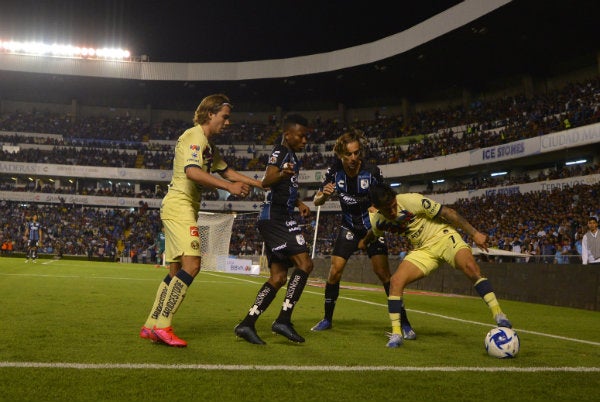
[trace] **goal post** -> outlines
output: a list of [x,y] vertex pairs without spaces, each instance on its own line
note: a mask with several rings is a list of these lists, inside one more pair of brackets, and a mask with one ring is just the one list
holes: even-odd
[[197,223],[199,231],[201,255],[201,269],[207,271],[217,271],[219,267],[225,266],[229,253],[230,244],[233,224],[236,214],[232,213],[216,213],[199,211]]

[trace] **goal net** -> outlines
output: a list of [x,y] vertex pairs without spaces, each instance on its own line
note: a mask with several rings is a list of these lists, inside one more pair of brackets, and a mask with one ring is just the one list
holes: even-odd
[[233,224],[236,214],[215,213],[200,211],[197,222],[199,232],[201,253],[202,257],[201,262],[201,269],[207,271],[217,271],[219,266],[223,267],[229,255],[229,251]]

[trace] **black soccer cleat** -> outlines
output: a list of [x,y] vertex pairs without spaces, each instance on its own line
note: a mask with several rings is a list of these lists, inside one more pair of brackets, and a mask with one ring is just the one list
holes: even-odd
[[290,341],[298,343],[304,343],[305,339],[296,332],[293,327],[293,323],[282,323],[275,320],[272,325],[272,331],[273,333],[282,335],[289,339]]
[[250,343],[259,345],[263,345],[267,344],[258,336],[254,327],[248,326],[237,325],[234,329],[234,331],[237,337],[240,337]]

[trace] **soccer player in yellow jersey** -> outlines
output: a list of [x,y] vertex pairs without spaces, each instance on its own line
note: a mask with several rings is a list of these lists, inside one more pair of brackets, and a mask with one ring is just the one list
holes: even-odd
[[387,346],[392,348],[402,345],[403,341],[401,331],[400,312],[404,305],[402,298],[405,286],[426,276],[436,269],[445,261],[453,267],[460,270],[471,280],[477,293],[484,299],[491,311],[498,326],[512,328],[511,324],[501,309],[488,279],[481,276],[480,268],[474,258],[469,245],[465,243],[455,228],[459,228],[472,238],[474,243],[483,250],[488,250],[488,236],[478,231],[463,217],[453,209],[416,193],[396,194],[392,188],[384,183],[371,186],[370,195],[373,204],[377,211],[370,213],[371,228],[360,242],[359,247],[364,249],[372,242],[386,232],[395,233],[406,236],[414,247],[399,265],[391,278],[388,302],[388,309],[392,325],[392,329]]
[[[248,195],[251,186],[262,188],[261,182],[240,174],[226,164],[211,141],[212,136],[219,134],[229,123],[230,114],[233,108],[228,97],[222,94],[215,94],[205,97],[196,109],[193,121],[195,126],[186,130],[179,138],[176,144],[173,165],[173,174],[167,194],[162,201],[160,213],[166,237],[165,252],[165,259],[169,266],[170,272],[160,284],[150,314],[140,332],[141,337],[176,347],[185,347],[188,343],[175,335],[171,326],[172,320],[195,276],[199,273],[201,265],[201,250],[197,221],[203,187],[223,189],[232,194],[244,197]],[[222,179],[210,173],[219,173]]]

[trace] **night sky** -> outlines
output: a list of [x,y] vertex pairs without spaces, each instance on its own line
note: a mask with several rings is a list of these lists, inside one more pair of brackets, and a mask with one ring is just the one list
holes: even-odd
[[[330,51],[374,41],[399,32],[460,2],[459,1],[429,0],[374,2],[362,1],[247,1],[227,2],[210,1],[67,0],[51,1],[29,0],[1,0],[0,5],[0,39],[7,40],[55,42],[77,44],[93,47],[120,47],[129,49],[136,56],[147,55],[152,62],[226,62],[284,58]],[[542,77],[552,76],[577,64],[594,64],[600,47],[600,0],[555,1],[533,0],[516,0],[478,20],[406,53],[373,64],[331,73],[275,80],[261,80],[233,83],[183,83],[183,91],[195,98],[220,86],[239,97],[270,97],[269,102],[281,103],[286,98],[302,100],[331,98],[334,102],[352,103],[356,98],[366,98],[378,95],[393,97],[407,96],[416,100],[435,89],[466,87],[475,92],[494,81],[526,74]],[[176,90],[182,91],[178,82]]]

